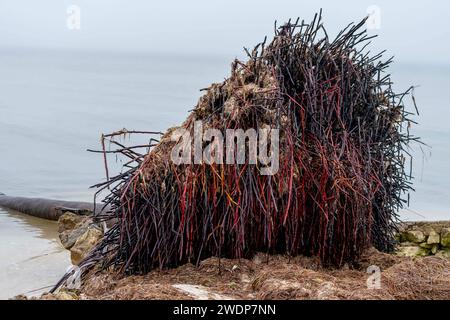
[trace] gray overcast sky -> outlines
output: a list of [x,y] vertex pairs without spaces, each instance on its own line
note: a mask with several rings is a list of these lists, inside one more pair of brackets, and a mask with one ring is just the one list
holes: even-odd
[[[395,55],[397,61],[414,62],[450,63],[450,18],[450,0],[389,1],[385,0],[311,1],[290,0],[272,1],[265,0],[251,1],[236,0],[218,1],[205,0],[197,1],[103,0],[0,0],[0,47],[37,47],[118,50],[164,52],[173,52],[236,55],[241,55],[243,46],[251,47],[268,35],[272,34],[274,19],[284,23],[289,17],[301,17],[308,21],[312,18],[314,13],[322,7],[324,11],[325,24],[330,34],[334,34],[349,22],[360,19],[366,15],[367,6],[375,4],[381,9],[381,29],[376,31],[380,35],[375,44],[375,48],[388,48],[390,54]],[[73,4],[81,8],[81,31],[71,31],[66,27],[67,7]]]

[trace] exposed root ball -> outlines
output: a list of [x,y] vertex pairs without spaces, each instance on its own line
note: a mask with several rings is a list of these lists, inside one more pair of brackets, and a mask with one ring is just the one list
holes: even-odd
[[[111,193],[104,202],[112,206],[116,222],[102,243],[81,266],[88,267],[100,261],[104,269],[111,266],[127,273],[145,273],[155,268],[175,267],[188,262],[197,263],[206,257],[250,258],[257,252],[316,256],[324,263],[339,266],[357,260],[363,249],[372,244],[382,251],[390,250],[397,217],[396,212],[405,202],[401,196],[410,189],[409,178],[404,169],[404,148],[411,139],[402,99],[406,93],[397,94],[392,91],[390,77],[383,73],[391,61],[380,61],[382,55],[370,56],[363,49],[370,39],[362,28],[365,21],[348,27],[331,42],[323,27],[319,14],[311,24],[291,22],[277,29],[271,44],[261,43],[250,53],[248,62],[234,61],[230,78],[221,83],[211,85],[181,127],[193,133],[195,121],[201,120],[203,128],[214,128],[224,133],[228,129],[270,128],[279,130],[279,169],[274,175],[261,175],[261,163],[251,164],[247,158],[244,164],[173,164],[170,155],[177,142],[170,138],[176,128],[169,130],[149,153],[138,159],[135,167],[102,185],[111,187]],[[130,157],[130,149],[121,148],[121,152]],[[109,213],[98,218],[110,219]]]

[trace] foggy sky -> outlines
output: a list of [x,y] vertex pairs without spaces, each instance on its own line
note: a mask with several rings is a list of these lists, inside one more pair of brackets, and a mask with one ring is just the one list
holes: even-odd
[[[381,36],[375,40],[375,48],[388,49],[389,55],[395,55],[397,61],[409,62],[450,63],[450,23],[448,17],[450,13],[450,0],[412,1],[359,0],[337,1],[306,1],[294,0],[270,1],[266,0],[252,1],[237,0],[217,1],[206,0],[196,1],[105,0],[0,0],[0,48],[11,47],[120,51],[134,51],[236,56],[241,55],[243,46],[250,47],[263,39],[265,35],[273,35],[273,21],[285,22],[288,18],[302,17],[308,22],[322,6],[324,13],[324,21],[328,31],[332,35],[352,21],[358,20],[364,17],[368,6],[375,4],[381,9],[381,29],[374,31]],[[67,11],[68,5],[77,5],[81,10],[81,30],[77,31],[70,30],[66,27]]]

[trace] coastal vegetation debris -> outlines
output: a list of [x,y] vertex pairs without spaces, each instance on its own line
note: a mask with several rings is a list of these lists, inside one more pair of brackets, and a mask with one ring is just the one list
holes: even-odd
[[[207,88],[195,108],[180,127],[193,133],[195,121],[201,121],[204,128],[227,129],[274,128],[279,130],[279,171],[273,175],[262,175],[258,164],[174,164],[169,156],[177,141],[172,140],[173,127],[161,136],[157,132],[155,138],[145,145],[146,151],[139,154],[135,147],[127,147],[116,138],[133,133],[126,130],[103,136],[102,144],[107,180],[95,186],[109,191],[102,205],[109,209],[95,215],[97,219],[115,221],[101,242],[79,266],[88,272],[94,265],[106,270],[113,269],[124,274],[144,274],[153,270],[176,267],[190,262],[196,265],[210,257],[234,259],[252,258],[257,252],[295,256],[303,255],[317,257],[323,265],[338,266],[356,263],[364,249],[372,245],[384,253],[393,250],[399,210],[407,204],[407,193],[412,190],[411,174],[406,169],[409,143],[419,139],[410,134],[411,112],[406,109],[404,102],[412,88],[400,93],[394,92],[387,70],[393,59],[383,60],[383,53],[373,55],[366,49],[372,39],[363,28],[366,20],[346,26],[333,40],[328,37],[319,12],[309,24],[298,19],[275,28],[275,36],[269,44],[266,39],[252,50],[247,50],[248,62],[236,60],[232,63],[230,77]],[[110,177],[106,159],[109,153],[124,155],[128,159],[121,174]],[[105,138],[118,149],[106,150]]]

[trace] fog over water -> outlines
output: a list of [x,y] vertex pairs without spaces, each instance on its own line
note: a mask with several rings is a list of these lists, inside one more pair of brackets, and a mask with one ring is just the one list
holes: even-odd
[[[298,16],[310,20],[318,9],[323,7],[325,24],[331,37],[349,23],[365,16],[372,1],[194,1],[163,1],[76,0],[70,1],[48,0],[0,0],[0,192],[13,195],[91,201],[94,191],[88,187],[104,179],[101,155],[86,152],[87,148],[98,148],[100,134],[123,128],[141,130],[164,130],[183,121],[200,96],[199,90],[228,76],[231,62],[235,57],[244,58],[243,46],[251,47],[273,32],[273,22],[277,19],[281,23]],[[391,71],[396,90],[404,90],[416,84],[415,94],[421,116],[414,118],[421,124],[412,129],[430,147],[414,148],[415,193],[411,194],[411,207],[401,213],[403,219],[416,220],[450,219],[450,125],[448,120],[450,116],[450,47],[447,40],[450,36],[450,1],[375,1],[380,12],[380,29],[368,31],[380,35],[371,46],[373,53],[388,48],[387,56],[396,55]],[[55,251],[56,233],[47,233],[53,226],[33,220],[22,221],[18,214],[0,210],[0,228],[18,231],[13,235],[9,232],[0,232],[0,257],[11,256],[5,262],[10,273],[0,281],[0,292],[15,293],[14,285],[22,291],[30,290],[53,279],[49,277],[19,288],[11,270],[36,278],[43,277],[34,269],[18,262],[32,257],[38,250],[41,256]],[[67,29],[68,5],[76,5],[80,11],[80,30]],[[35,250],[26,257],[12,254],[20,251],[24,243],[36,243]],[[60,265],[68,265],[68,256],[56,253],[55,258]]]

